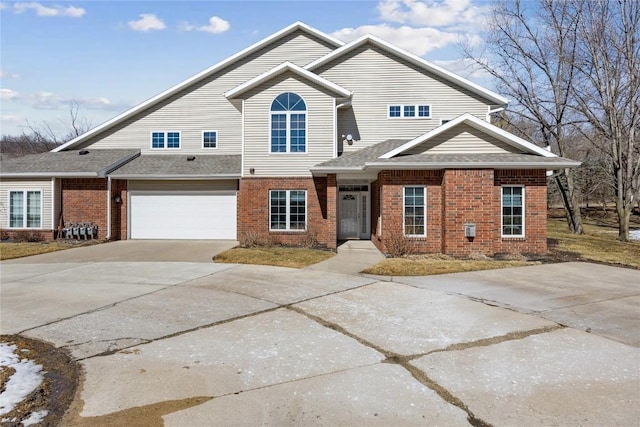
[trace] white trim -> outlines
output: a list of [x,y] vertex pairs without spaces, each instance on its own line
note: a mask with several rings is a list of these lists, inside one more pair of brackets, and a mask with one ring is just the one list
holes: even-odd
[[[501,191],[500,196],[501,206],[500,215],[501,221],[500,228],[501,234],[501,238],[510,239],[519,239],[526,238],[526,214],[525,210],[526,204],[526,188],[524,185],[516,184],[506,184],[501,186]],[[504,188],[522,188],[522,234],[518,235],[505,235],[503,232],[503,228],[504,226],[503,221],[504,217],[503,212],[504,207],[503,202],[503,192]]]
[[107,179],[107,232],[105,238],[106,240],[110,240],[111,236],[111,196],[112,180],[111,176],[108,176]]
[[491,109],[491,106],[487,106],[488,111],[486,115],[486,121],[489,123],[491,123],[491,114],[503,111],[505,110],[505,107],[504,106],[500,106],[494,109]]
[[[397,170],[404,169],[427,170],[434,170],[452,168],[485,169],[489,168],[494,169],[542,169],[553,170],[576,167],[581,164],[578,162],[570,161],[561,163],[557,162],[494,162],[490,161],[478,162],[467,162],[461,161],[459,162],[431,162],[427,163],[405,162],[369,162],[365,164],[364,169],[376,168],[380,169]],[[312,170],[324,171],[325,170],[317,167]],[[326,169],[331,171],[331,168]]]
[[352,92],[347,90],[336,84],[313,73],[288,61],[287,61],[267,71],[228,91],[223,94],[228,99],[236,97],[285,72],[289,71],[299,76],[309,80],[325,88],[334,92],[344,98],[351,97]]
[[509,100],[502,96],[478,85],[451,72],[387,42],[375,36],[368,34],[350,42],[305,66],[305,68],[311,71],[367,43],[371,43],[387,51],[397,55],[409,62],[480,95],[493,102],[501,105],[508,104]]
[[245,99],[241,99],[241,106],[242,109],[241,114],[241,168],[240,177],[246,176],[245,175],[245,119]]
[[464,123],[478,130],[496,138],[514,147],[533,154],[538,154],[544,157],[558,157],[545,149],[516,136],[497,127],[468,113],[465,113],[457,118],[422,135],[386,153],[379,157],[381,159],[389,159],[418,145],[423,143],[460,124]]
[[333,146],[333,158],[337,158],[338,149],[337,132],[338,132],[337,127],[337,109],[340,107],[337,105],[337,101],[334,97],[333,101],[334,103],[333,113],[332,111],[333,117],[333,142],[332,140]]
[[91,130],[52,150],[54,152],[62,151],[74,146],[102,132],[134,115],[150,106],[154,105],[161,101],[210,76],[231,64],[241,60],[275,41],[288,35],[298,30],[302,30],[324,41],[337,47],[344,45],[343,42],[310,26],[298,21],[286,27],[231,56],[155,96],[92,129]]
[[[201,140],[201,144],[202,142],[201,148],[204,150],[214,150],[218,149],[218,131],[216,130],[203,130],[201,134],[202,139]],[[215,143],[215,147],[205,147],[204,134],[206,133],[215,133],[215,138],[216,142]],[[244,123],[243,121],[243,125],[244,127]]]
[[[44,230],[44,220],[43,216],[44,208],[44,199],[43,195],[44,193],[43,189],[24,189],[16,188],[16,189],[7,189],[7,228],[11,230]],[[27,227],[28,215],[28,206],[27,193],[29,192],[36,192],[40,194],[40,223],[39,227]],[[22,227],[11,227],[11,193],[15,193],[23,193],[23,210]]]
[[241,174],[219,174],[215,175],[191,174],[193,175],[185,174],[181,175],[151,174],[123,174],[121,175],[109,175],[116,179],[139,180],[218,180],[237,179],[241,178]]
[[51,229],[55,232],[57,229],[57,222],[55,217],[56,211],[56,202],[55,181],[55,177],[52,177],[51,180]]
[[[413,238],[417,238],[426,237],[427,225],[427,187],[424,185],[411,185],[403,185],[402,190],[403,206],[402,219],[403,217],[402,228],[403,226],[402,232],[404,237]],[[405,234],[406,221],[405,211],[406,213],[406,204],[405,206],[406,197],[405,190],[408,188],[423,188],[423,215],[424,225],[423,223],[424,233],[422,234]]]

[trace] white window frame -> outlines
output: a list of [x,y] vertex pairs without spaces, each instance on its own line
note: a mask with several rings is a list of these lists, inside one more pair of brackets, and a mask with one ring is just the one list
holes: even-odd
[[[299,232],[303,233],[307,231],[308,227],[308,194],[307,190],[299,189],[286,190],[284,189],[270,189],[268,195],[269,193],[269,219],[268,217],[269,225],[269,232]],[[291,191],[299,191],[304,192],[305,200],[305,214],[304,229],[290,229],[291,221]],[[272,204],[272,198],[271,194],[277,191],[279,192],[284,191],[286,194],[286,217],[285,222],[286,226],[284,229],[272,228],[271,214]]]
[[[419,104],[387,104],[387,119],[432,119],[432,104],[421,103]],[[429,107],[429,116],[420,116],[419,111],[420,107],[425,107],[423,106]],[[400,116],[391,116],[391,107],[400,107]],[[414,107],[414,116],[405,116],[405,107]]]
[[[408,237],[426,237],[427,225],[427,187],[423,185],[405,185],[402,189],[403,210],[402,213],[403,220],[402,225],[402,230],[403,236]],[[406,218],[405,214],[406,204],[406,188],[423,188],[423,228],[424,230],[422,234],[406,234]]]
[[[516,238],[518,239],[525,238],[526,232],[526,214],[525,210],[526,202],[526,187],[523,185],[502,185],[501,188],[500,198],[501,204],[500,217],[501,221],[500,225],[501,237],[504,238]],[[512,234],[504,234],[504,216],[503,212],[504,208],[504,188],[521,188],[522,190],[522,229],[522,233],[518,235]]]
[[[268,140],[269,144],[268,153],[271,155],[306,155],[309,151],[309,115],[308,104],[304,97],[298,93],[293,91],[286,91],[281,93],[280,93],[272,99],[272,103],[276,98],[284,93],[290,92],[300,97],[305,106],[305,110],[297,110],[275,111],[271,110],[271,104],[269,104],[269,131]],[[291,114],[304,114],[305,118],[305,151],[291,151]],[[272,151],[272,136],[273,116],[275,115],[285,115],[286,143],[285,150],[284,152]]]
[[[24,229],[39,230],[43,229],[43,212],[44,208],[43,191],[40,189],[10,189],[7,194],[8,199],[7,208],[8,206],[7,215],[7,228],[12,229]],[[28,206],[27,193],[34,192],[39,193],[40,199],[39,226],[37,227],[28,227]],[[23,200],[22,213],[23,211],[22,226],[20,227],[11,227],[11,193],[23,193]]]
[[[218,131],[216,130],[203,130],[202,133],[202,149],[209,150],[213,150],[218,149],[219,142],[218,139]],[[215,137],[216,141],[215,143],[215,147],[209,147],[205,146],[205,142],[204,137],[205,139],[205,133],[215,133]]]
[[[173,130],[165,131],[155,130],[150,132],[150,150],[180,150],[182,146],[182,138],[181,131]],[[168,147],[168,133],[177,133],[179,140],[179,147]],[[159,133],[163,134],[163,147],[153,147],[153,133]]]

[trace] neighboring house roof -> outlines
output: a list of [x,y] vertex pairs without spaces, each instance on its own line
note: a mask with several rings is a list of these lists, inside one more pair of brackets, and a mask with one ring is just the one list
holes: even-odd
[[188,155],[158,154],[156,155],[142,155],[110,174],[113,178],[122,179],[223,179],[241,178],[241,155]]
[[224,97],[231,98],[238,97],[247,91],[288,71],[293,73],[305,79],[313,82],[343,98],[347,98],[351,96],[352,92],[299,66],[287,61],[260,75],[224,93]]
[[120,123],[141,111],[162,101],[196,83],[212,75],[222,69],[245,58],[253,53],[258,51],[264,47],[296,31],[301,30],[333,45],[337,47],[342,46],[344,43],[316,29],[301,22],[297,22],[263,39],[249,47],[235,54],[178,84],[138,105],[109,120],[78,137],[52,150],[56,152],[65,150],[73,147],[91,137],[111,127]]
[[553,153],[541,147],[539,147],[500,128],[476,117],[470,114],[464,114],[406,143],[380,156],[382,160],[394,157],[434,138],[442,133],[462,124],[466,124],[486,134],[490,135],[511,146],[517,148],[526,153],[537,154],[544,157],[557,157]]
[[88,150],[57,152],[48,152],[2,160],[0,171],[0,177],[4,178],[37,177],[104,177],[112,171],[129,161],[140,155],[140,150],[134,149],[94,149]]
[[421,68],[483,97],[493,102],[497,105],[504,105],[508,104],[509,100],[502,96],[453,73],[405,50],[391,44],[373,35],[367,34],[345,45],[306,65],[304,68],[310,71],[314,71],[323,65],[327,64],[365,44],[369,43],[385,51],[392,53],[413,64]]

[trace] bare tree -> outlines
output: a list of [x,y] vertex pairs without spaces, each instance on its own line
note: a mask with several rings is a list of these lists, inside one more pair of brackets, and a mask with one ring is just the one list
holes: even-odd
[[[575,78],[575,61],[579,11],[572,2],[542,0],[531,2],[516,0],[509,2],[497,2],[489,16],[487,38],[483,51],[477,52],[468,46],[463,46],[466,55],[497,80],[499,90],[514,100],[503,119],[516,118],[509,123],[518,133],[543,146],[547,146],[561,156],[567,156],[568,148],[567,136],[575,120],[569,105]],[[555,175],[555,181],[563,202],[569,229],[578,234],[583,233],[575,169],[568,168]]]
[[640,196],[640,145],[637,140],[640,128],[640,3],[635,0],[594,0],[581,3],[583,10],[578,29],[578,40],[577,71],[580,78],[573,87],[577,110],[585,119],[588,125],[579,127],[583,134],[601,153],[613,181],[619,230],[618,239],[624,241],[629,241],[629,221],[634,205]]

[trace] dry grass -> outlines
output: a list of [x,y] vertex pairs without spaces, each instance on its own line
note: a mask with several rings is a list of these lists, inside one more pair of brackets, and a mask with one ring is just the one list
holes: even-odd
[[73,243],[61,241],[55,241],[51,242],[0,242],[0,260],[5,260],[53,252],[79,246]]
[[214,259],[215,262],[224,263],[254,264],[298,268],[303,268],[325,260],[334,256],[335,254],[331,252],[319,250],[302,248],[270,247],[242,248],[237,247],[218,254]]
[[617,240],[617,228],[607,223],[603,222],[602,218],[595,218],[585,217],[583,220],[585,232],[582,236],[568,232],[566,220],[559,218],[550,218],[548,224],[548,236],[551,242],[550,249],[552,251],[573,253],[583,260],[606,263],[640,269],[640,242],[622,242]]
[[422,276],[482,270],[524,266],[535,264],[534,262],[521,261],[484,259],[459,259],[438,255],[427,255],[402,258],[393,258],[387,259],[370,268],[363,271],[363,273],[387,276]]

